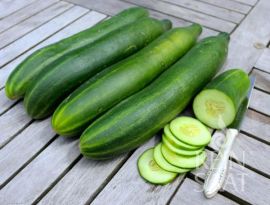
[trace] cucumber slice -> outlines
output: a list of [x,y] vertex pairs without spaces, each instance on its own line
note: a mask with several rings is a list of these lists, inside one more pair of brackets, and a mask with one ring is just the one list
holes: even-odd
[[169,149],[166,146],[162,145],[161,150],[164,157],[168,162],[175,166],[183,168],[192,169],[198,167],[202,165],[206,159],[206,155],[205,151],[201,152],[202,153],[196,156],[185,156],[179,155],[173,152]]
[[200,147],[199,149],[195,150],[188,150],[180,149],[175,147],[168,141],[166,136],[163,135],[162,140],[164,145],[169,149],[175,153],[181,155],[188,156],[192,156],[200,154],[204,149],[204,147]]
[[167,138],[170,143],[176,147],[182,149],[191,150],[195,150],[201,147],[189,145],[179,140],[171,133],[170,129],[170,125],[168,123],[164,128],[164,134]]
[[177,137],[178,139],[187,144],[195,146],[204,146],[208,144],[210,142],[211,138],[211,134],[205,125],[204,125],[199,121],[191,117],[179,117],[170,122],[170,131],[171,129],[173,135]]
[[191,169],[185,169],[178,167],[175,166],[166,161],[166,160],[162,154],[161,149],[161,147],[162,143],[159,143],[154,149],[154,159],[159,166],[163,169],[167,171],[178,173],[184,173],[189,171]]
[[175,179],[177,175],[177,173],[167,171],[159,167],[157,163],[155,161],[153,157],[154,150],[155,149],[151,148],[147,150],[139,157],[137,165],[138,165],[138,169],[141,176],[143,178],[147,181],[154,184],[161,184],[163,185],[168,183]]

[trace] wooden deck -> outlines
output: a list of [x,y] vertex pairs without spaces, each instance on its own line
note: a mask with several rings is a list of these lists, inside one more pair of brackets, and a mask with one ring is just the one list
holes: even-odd
[[[0,155],[0,204],[66,204],[75,205],[92,203],[97,205],[116,204],[214,204],[256,204],[265,205],[270,203],[270,72],[270,25],[269,20],[270,2],[266,0],[121,0],[70,0],[66,1],[50,0],[0,0]],[[12,70],[29,54],[41,47],[54,42],[93,25],[118,12],[133,5],[139,5],[150,9],[151,15],[158,18],[168,18],[172,20],[175,26],[183,26],[193,22],[201,23],[204,27],[202,37],[213,35],[221,31],[232,33],[228,59],[223,68],[241,67],[249,73],[257,75],[257,80],[248,112],[243,123],[240,136],[238,136],[233,148],[230,171],[226,185],[223,190],[217,196],[210,200],[205,199],[201,191],[201,185],[203,181],[211,159],[215,156],[222,140],[219,132],[214,132],[212,142],[208,148],[208,160],[205,166],[186,175],[181,175],[171,184],[164,186],[154,186],[145,182],[139,177],[136,166],[137,157],[148,147],[152,147],[160,138],[157,136],[133,152],[111,160],[100,162],[85,159],[80,155],[78,147],[78,140],[65,139],[55,134],[50,127],[50,119],[35,121],[28,117],[24,110],[21,101],[10,101],[5,96],[4,89],[5,81]]]

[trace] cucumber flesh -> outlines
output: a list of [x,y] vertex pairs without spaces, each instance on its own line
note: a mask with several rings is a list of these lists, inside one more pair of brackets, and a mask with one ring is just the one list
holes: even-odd
[[162,145],[161,150],[164,157],[168,162],[175,166],[188,169],[192,169],[198,167],[202,165],[206,159],[206,155],[205,151],[201,152],[201,154],[194,156],[185,156],[179,155],[173,152],[169,149],[166,146]]
[[170,182],[176,178],[177,174],[178,173],[170,172],[169,172],[159,167],[157,163],[155,162],[154,157],[154,150],[155,149],[151,148],[147,150],[139,157],[138,162],[138,169],[141,176],[143,178],[147,181],[154,184],[166,184]]
[[192,156],[200,154],[204,149],[204,147],[202,147],[196,150],[188,150],[180,149],[175,147],[167,140],[166,136],[165,137],[163,134],[162,141],[164,145],[165,146],[172,151],[177,154],[187,156]]
[[195,146],[204,146],[208,144],[210,142],[211,138],[211,134],[207,128],[206,126],[205,126],[199,121],[191,117],[179,117],[170,122],[170,131],[171,129],[173,135],[175,136],[181,141],[187,144]]
[[159,143],[154,149],[154,159],[159,166],[163,169],[167,171],[178,173],[184,173],[189,171],[191,169],[185,169],[178,167],[175,166],[171,164],[166,160],[162,154],[161,149],[162,143]]
[[170,129],[170,125],[168,123],[164,128],[164,134],[167,138],[167,139],[171,144],[180,149],[193,150],[199,149],[201,147],[197,146],[193,146],[185,143],[179,140],[171,133]]

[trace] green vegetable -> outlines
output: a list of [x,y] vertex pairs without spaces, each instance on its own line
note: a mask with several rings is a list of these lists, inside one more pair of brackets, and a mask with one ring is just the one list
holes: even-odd
[[168,183],[175,179],[177,177],[177,173],[169,172],[165,170],[164,170],[158,166],[153,157],[153,155],[154,149],[152,148],[147,150],[140,156],[140,157],[138,160],[138,169],[141,176],[147,181],[154,184],[161,184],[163,185]]
[[249,77],[243,70],[239,69],[233,69],[225,72],[221,74],[214,79],[206,86],[204,90],[199,93],[194,100],[193,105],[193,109],[196,116],[200,121],[204,123],[208,126],[212,128],[218,129],[222,129],[226,127],[232,123],[236,115],[238,109],[240,105],[243,100],[247,95],[249,89],[250,83]]
[[112,32],[106,36],[86,46],[64,56],[49,66],[48,69],[43,71],[33,79],[27,90],[24,102],[25,108],[30,116],[36,119],[40,119],[46,117],[51,114],[61,101],[75,89],[88,79],[106,67],[126,57],[135,52],[149,43],[171,27],[171,22],[167,20],[160,21],[152,18],[143,18],[134,23],[120,28]]
[[229,34],[222,33],[217,36],[206,38],[196,45],[181,59],[171,67],[165,71],[152,83],[147,87],[123,101],[111,109],[106,113],[96,120],[85,130],[80,139],[80,149],[82,154],[87,157],[98,159],[108,158],[133,149],[137,147],[149,139],[159,130],[185,108],[190,101],[212,78],[217,72],[222,65],[227,55],[227,48],[229,40]]
[[19,64],[11,74],[8,79],[6,83],[5,91],[7,96],[11,99],[17,99],[23,97],[29,84],[34,77],[44,70],[48,70],[50,66],[47,66],[55,61],[60,61],[60,57],[61,57],[75,50],[83,47],[90,44],[111,32],[135,21],[142,17],[148,16],[148,12],[142,8],[136,7],[127,9],[121,12],[117,15],[92,27],[87,29],[72,36],[55,43],[47,46],[36,51],[25,59],[22,63]]
[[115,65],[110,68],[111,71],[106,73],[95,81],[87,82],[70,95],[67,99],[63,101],[53,115],[52,124],[55,131],[60,134],[66,136],[73,136],[79,134],[89,125],[90,121],[122,100],[143,88],[162,72],[175,62],[191,48],[195,44],[197,37],[201,31],[201,27],[197,24],[193,24],[192,26],[181,28],[172,29],[161,36],[142,50],[130,57]]

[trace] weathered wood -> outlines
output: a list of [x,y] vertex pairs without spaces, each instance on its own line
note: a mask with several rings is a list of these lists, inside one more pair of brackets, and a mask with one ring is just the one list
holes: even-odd
[[56,0],[47,0],[49,1],[38,0],[32,4],[8,16],[7,17],[0,20],[0,33],[19,23],[41,11],[46,8],[57,2]]
[[[242,166],[234,162],[230,161],[230,164],[227,179],[225,183],[224,190],[229,193],[246,202],[251,204],[264,205],[269,203],[270,197],[269,192],[270,194],[270,179],[265,177]],[[196,178],[205,178],[206,173],[208,170],[210,165],[213,161],[214,158],[216,158],[216,154],[214,152],[208,151],[208,157],[206,162],[204,166],[199,169],[192,171]]]
[[178,186],[184,175],[179,176],[175,181],[164,186],[158,186],[152,185],[143,180],[140,176],[137,170],[137,160],[140,155],[147,149],[154,146],[156,142],[160,140],[159,138],[154,138],[136,150],[123,166],[100,193],[91,204],[97,205],[106,204],[109,202],[113,202],[115,205],[122,204],[128,205],[129,204],[134,204],[135,201],[137,205],[138,204],[166,204]]
[[[224,66],[225,69],[238,67],[242,68],[248,72],[250,71],[256,62],[263,51],[262,47],[266,46],[269,40],[270,32],[270,25],[266,17],[269,13],[270,5],[268,0],[260,0],[256,6],[249,14],[232,34],[229,47],[228,58]],[[217,1],[221,4],[228,1]]]
[[0,201],[4,204],[31,204],[40,197],[40,195],[46,191],[65,171],[67,171],[72,164],[79,156],[78,141],[76,140],[67,139],[62,137],[59,137],[53,142],[27,166],[19,173],[5,186],[0,190]]
[[52,139],[55,134],[51,127],[50,119],[42,121],[35,121],[28,127],[23,131],[13,140],[2,149],[0,151],[0,187],[4,183],[22,167],[34,156]]
[[257,112],[248,109],[245,117],[243,120],[243,122],[241,128],[244,132],[248,133],[266,142],[270,143],[270,131],[269,133],[270,127],[270,118]]
[[185,205],[195,204],[212,205],[216,205],[227,204],[225,205],[232,204],[238,204],[233,201],[219,194],[218,194],[214,197],[210,199],[207,199],[203,194],[202,185],[188,178],[186,178],[176,193],[171,202],[170,205],[180,205],[178,204]]
[[37,28],[43,24],[49,21],[55,17],[62,13],[66,10],[61,2],[59,2],[33,16],[18,24],[4,32],[0,34],[0,40],[1,38],[0,44],[0,48],[2,48],[8,45],[18,39],[22,36]]
[[40,204],[48,205],[61,204],[74,204],[78,205],[82,204],[87,204],[88,201],[92,201],[95,196],[110,179],[113,175],[113,173],[117,171],[121,165],[126,159],[127,155],[110,160],[104,161],[95,161],[84,158],[79,161],[63,178],[60,182],[57,183],[54,187],[39,203]]
[[244,4],[247,4],[253,6],[257,3],[257,0],[233,0]]
[[270,73],[270,48],[265,48],[262,53],[262,54],[258,60],[255,65],[255,67],[265,71],[269,73]]
[[13,101],[7,98],[5,94],[5,90],[3,89],[1,90],[0,91],[0,116],[1,116],[3,112],[4,112],[9,108],[16,102],[14,101]]
[[147,0],[149,1],[141,0],[126,0],[127,2],[134,3],[138,5],[165,13],[188,21],[199,23],[205,26],[216,30],[230,32],[233,30],[236,25],[236,24],[221,19],[215,18],[216,17],[205,15],[207,14],[200,13],[177,6],[160,1],[154,0]]
[[[247,136],[243,134],[239,134],[236,138],[231,151],[230,156],[239,162],[243,164],[253,168],[270,176],[270,157],[269,159],[270,151],[270,146],[266,144]],[[224,141],[225,138],[224,133],[220,131],[216,131],[212,138],[211,142],[209,146],[215,150],[219,150]]]
[[0,117],[0,126],[1,130],[0,135],[0,149],[8,142],[19,132],[26,126],[28,125],[31,120],[32,119],[28,116],[23,108],[23,104],[21,103],[19,103],[16,105],[11,109],[5,113]]
[[75,6],[76,7],[70,8],[73,6],[69,4],[62,2],[62,9],[67,11],[62,14],[28,34],[11,44],[1,50],[0,55],[0,59],[2,59],[0,63],[0,66],[2,66],[9,62],[29,49],[34,46],[38,43],[42,41],[47,37],[55,33],[55,32],[69,24],[87,12],[87,10],[83,8]]
[[252,96],[251,98],[249,107],[267,115],[270,116],[270,95],[266,93],[256,89],[253,89]]
[[244,14],[241,14],[237,12],[226,9],[202,2],[193,0],[180,0],[182,1],[176,0],[163,0],[163,1],[178,5],[190,9],[207,14],[223,19],[229,21],[236,23],[238,23],[244,18]]
[[255,87],[270,93],[270,73],[265,72],[257,69],[253,69],[252,72],[256,77]]

